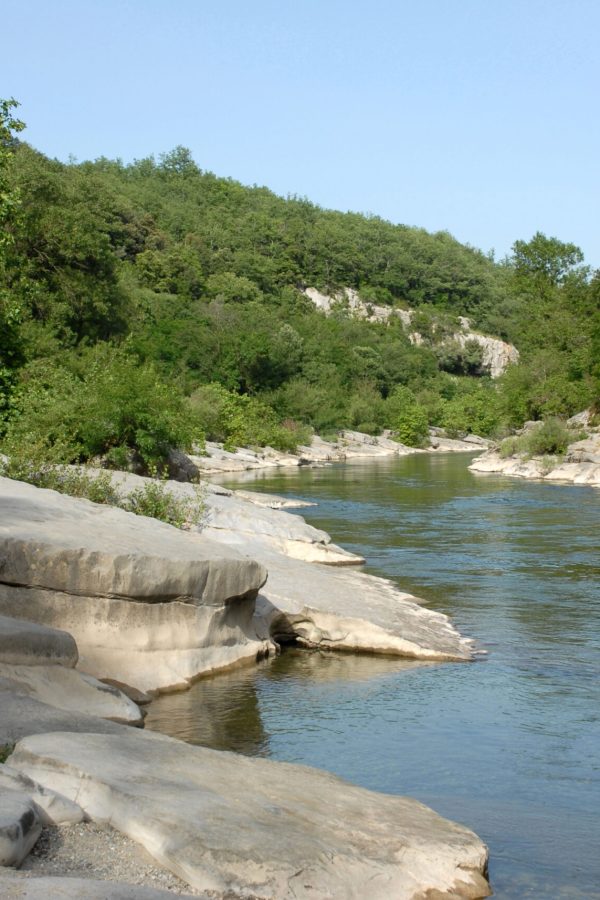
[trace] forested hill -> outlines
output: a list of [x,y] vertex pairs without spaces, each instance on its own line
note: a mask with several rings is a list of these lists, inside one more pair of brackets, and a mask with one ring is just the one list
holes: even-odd
[[[282,199],[263,187],[249,187],[199,170],[186,149],[129,164],[107,160],[66,165],[50,160],[16,138],[20,126],[9,103],[0,108],[0,415],[6,448],[14,452],[26,444],[56,458],[75,460],[106,452],[119,465],[133,452],[148,463],[159,460],[169,442],[188,443],[199,432],[234,443],[272,443],[288,447],[306,436],[305,425],[322,432],[350,426],[374,432],[390,426],[409,442],[422,441],[428,424],[442,425],[452,433],[473,430],[490,435],[534,417],[569,415],[598,400],[599,278],[585,267],[579,249],[538,233],[530,242],[516,241],[512,257],[500,264],[442,232],[436,234],[358,214],[329,211],[298,197]],[[425,340],[412,346],[398,317],[380,325],[357,320],[343,305],[329,318],[316,310],[301,291],[310,285],[332,294],[352,286],[365,303],[415,310],[413,318]],[[523,361],[492,384],[474,346],[462,347],[452,340],[460,315],[468,315],[474,327],[516,343]]]

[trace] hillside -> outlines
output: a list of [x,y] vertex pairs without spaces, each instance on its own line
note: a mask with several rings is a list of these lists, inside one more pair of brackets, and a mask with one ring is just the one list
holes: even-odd
[[[428,425],[494,436],[535,417],[570,415],[599,400],[600,278],[584,266],[579,248],[538,234],[530,242],[516,241],[512,257],[499,263],[443,233],[432,234],[370,216],[325,210],[301,197],[280,198],[264,187],[248,187],[199,169],[185,148],[129,164],[105,159],[69,165],[50,160],[16,138],[19,129],[10,102],[0,109],[0,427],[5,433],[5,449],[75,462],[106,453],[120,466],[135,456],[146,468],[161,461],[169,444],[185,446],[204,436],[234,444],[272,444],[286,450],[306,437],[308,427],[325,434],[346,426],[375,434],[388,427],[412,444],[425,440]],[[517,346],[521,360],[492,382],[482,343],[465,332],[465,315],[475,336],[490,335]],[[350,290],[365,308],[389,309],[393,316],[365,316],[341,302],[324,315],[306,294],[308,288],[334,298]]]

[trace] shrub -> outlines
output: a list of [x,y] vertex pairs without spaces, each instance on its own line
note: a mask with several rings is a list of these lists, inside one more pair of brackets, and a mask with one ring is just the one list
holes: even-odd
[[33,464],[29,459],[25,463],[8,458],[0,467],[0,474],[75,497],[87,499],[96,503],[115,506],[138,515],[154,518],[179,528],[186,528],[203,525],[206,509],[205,495],[201,485],[194,485],[194,497],[178,498],[172,494],[166,481],[157,477],[155,469],[153,479],[145,482],[142,486],[127,494],[122,494],[113,483],[111,473],[107,471],[95,474],[77,467],[54,466],[44,461]]
[[119,504],[123,508],[138,515],[155,518],[179,528],[187,528],[203,524],[206,507],[204,495],[200,486],[196,485],[194,490],[195,496],[191,498],[178,498],[173,495],[164,481],[155,479],[147,482],[141,487],[128,494]]
[[526,453],[533,456],[556,455],[562,455],[566,452],[569,442],[573,439],[570,432],[559,419],[551,418],[534,427],[523,436],[523,446]]
[[43,458],[50,463],[69,463],[85,461],[99,455],[106,455],[109,461],[121,467],[127,459],[135,459],[145,470],[162,465],[171,447],[189,448],[194,440],[203,440],[192,411],[176,386],[163,383],[152,366],[140,363],[121,349],[103,343],[80,355],[68,357],[65,361],[68,367],[45,361],[30,365],[23,371],[15,402],[17,411],[8,428],[5,441],[5,452],[13,458],[27,460],[34,448],[38,458]]
[[222,441],[227,449],[234,450],[238,447],[261,446],[271,446],[284,452],[294,452],[300,443],[306,443],[310,440],[311,429],[289,418],[280,423],[274,410],[265,402],[249,395],[239,395],[229,391],[217,383],[200,386],[191,396],[190,404],[198,421],[202,423],[208,437],[214,440]]
[[427,445],[429,436],[428,421],[425,409],[419,405],[412,391],[403,386],[397,386],[387,399],[385,405],[386,424],[392,429],[399,440],[408,446],[421,447]]

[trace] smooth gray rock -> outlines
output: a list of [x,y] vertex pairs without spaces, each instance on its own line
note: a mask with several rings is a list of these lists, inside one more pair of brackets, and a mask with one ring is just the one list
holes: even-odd
[[0,581],[7,584],[56,590],[76,596],[103,597],[122,597],[146,603],[177,601],[195,604],[221,604],[234,598],[255,593],[266,580],[266,572],[257,562],[242,559],[200,535],[191,535],[158,521],[0,477],[0,501],[2,512],[0,524]]
[[[335,565],[355,565],[363,563],[365,559],[333,544],[328,533],[307,524],[301,516],[288,514],[280,510],[284,498],[275,498],[275,504],[264,501],[258,505],[255,497],[245,498],[242,492],[226,492],[219,491],[206,493],[206,516],[200,530],[203,539],[209,540],[214,547],[221,546],[220,535],[221,530],[260,536],[279,551],[295,558]],[[116,472],[112,476],[113,483],[121,493],[126,494],[139,489],[149,480],[130,473]],[[186,500],[194,499],[194,485],[169,481],[164,486],[175,498]]]
[[0,663],[11,665],[41,665],[46,666],[52,664],[74,668],[79,658],[75,639],[67,632],[23,620],[0,615]]
[[74,732],[95,732],[118,733],[122,730],[130,730],[126,726],[86,714],[69,712],[41,702],[25,694],[17,692],[11,684],[0,681],[0,746],[10,746],[27,735],[49,732],[67,731]]
[[483,473],[491,473],[529,479],[550,481],[595,486],[600,486],[600,462],[584,461],[580,462],[553,460],[535,457],[529,459],[519,456],[503,458],[495,451],[491,451],[481,456],[476,458],[469,467],[471,471]]
[[251,596],[217,607],[196,605],[184,602],[156,603],[140,603],[118,598],[78,597],[55,591],[29,589],[24,593],[23,589],[0,584],[0,605],[8,614],[23,609],[25,598],[27,616],[52,625],[61,625],[75,635],[80,653],[80,667],[100,679],[108,677],[149,693],[185,688],[199,675],[218,671],[243,662],[251,662],[275,650],[267,632],[257,632],[254,618],[255,600]]
[[34,801],[42,825],[76,824],[84,821],[85,815],[80,806],[67,798],[38,784],[23,773],[6,764],[0,764],[0,793],[4,790],[18,791],[30,797]]
[[[174,895],[186,900],[192,900],[192,895],[186,894],[175,895],[171,892],[144,886],[89,879],[66,877],[28,877],[23,873],[0,869],[0,896],[5,900],[59,900],[173,900]],[[198,900],[198,895],[194,895],[193,900]]]
[[[262,565],[198,533],[186,533],[157,521],[0,477],[0,613],[68,631],[75,638],[80,654],[79,668],[100,678],[108,677],[148,692],[186,687],[195,677],[267,654],[273,647],[267,636],[257,634],[253,627],[254,598],[268,575]],[[173,489],[193,490],[191,485],[172,482]],[[143,480],[127,475],[136,487]]]
[[0,866],[18,866],[27,855],[39,837],[42,825],[38,811],[34,802],[28,794],[18,790],[7,789],[0,787]]
[[15,691],[28,695],[40,701],[67,711],[97,716],[132,725],[140,725],[143,720],[139,707],[117,688],[106,684],[89,675],[75,670],[57,666],[11,666],[0,663],[0,681],[13,687]]
[[339,897],[375,900],[416,900],[425,896],[488,897],[489,887],[484,877],[488,850],[470,830],[444,819],[417,801],[366,791],[318,770],[193,747],[159,735],[131,731],[118,735],[45,734],[23,739],[16,748],[10,763],[38,781],[78,801],[93,821],[105,821],[142,844],[157,861],[200,890],[253,896],[259,900],[294,897],[300,900]]

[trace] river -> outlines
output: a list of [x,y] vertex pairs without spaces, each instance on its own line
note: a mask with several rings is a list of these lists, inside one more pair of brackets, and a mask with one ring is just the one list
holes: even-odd
[[[189,692],[160,697],[151,707],[147,725],[197,743],[324,768],[367,788],[417,797],[443,815],[472,827],[490,847],[490,879],[497,898],[549,900],[589,900],[600,897],[600,489],[539,483],[468,472],[465,454],[422,455],[262,474],[252,480],[251,489],[317,501],[318,506],[301,511],[308,522],[329,532],[336,542],[367,557],[366,571],[387,577],[450,616],[463,634],[473,637],[487,655],[470,664],[408,664],[398,660],[342,654],[289,651],[274,660],[197,682]],[[231,478],[227,486],[243,486]]]

